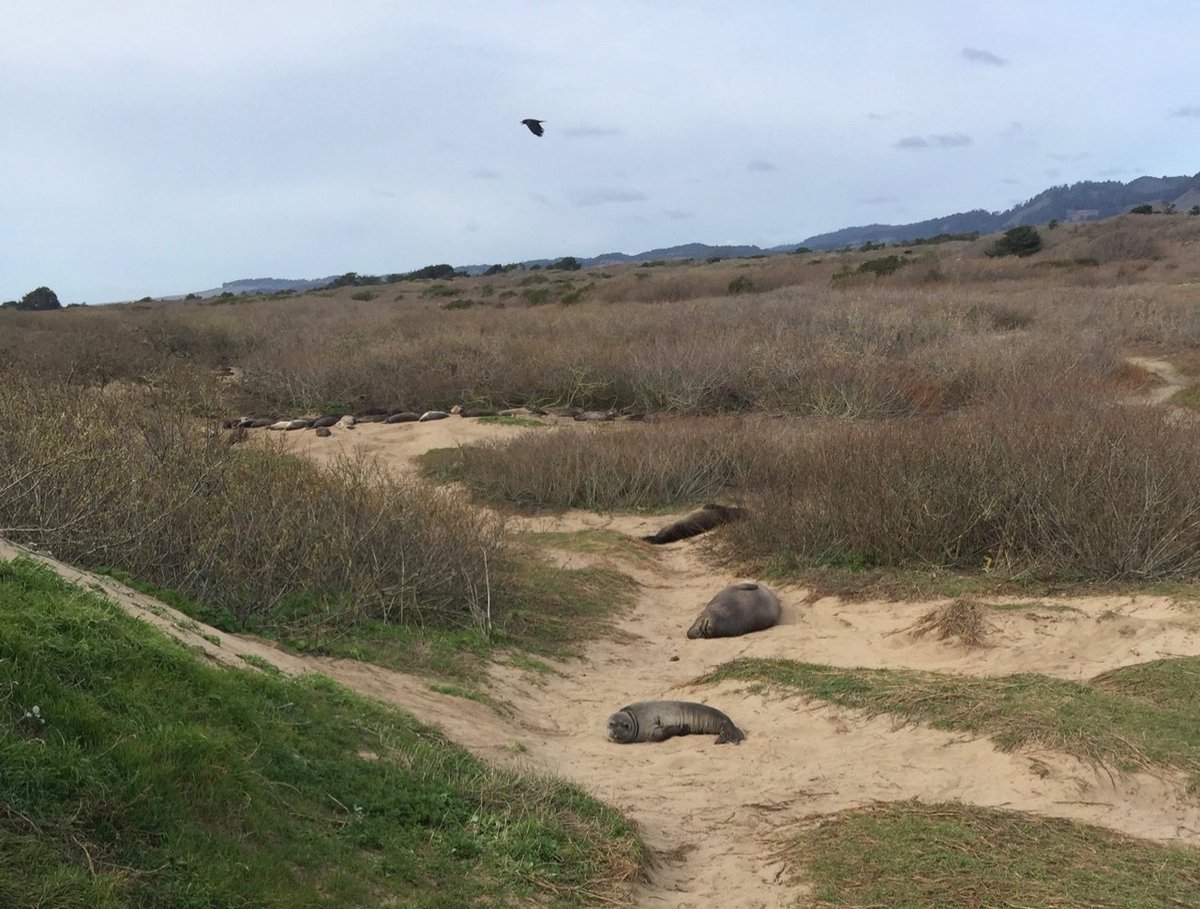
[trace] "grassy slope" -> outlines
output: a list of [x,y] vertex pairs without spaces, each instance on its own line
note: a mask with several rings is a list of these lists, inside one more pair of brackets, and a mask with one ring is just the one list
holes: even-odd
[[47,571],[20,561],[0,564],[0,905],[9,906],[442,906],[524,904],[575,905],[612,892],[640,866],[641,848],[629,826],[617,815],[566,784],[491,770],[413,719],[369,703],[321,679],[287,680],[265,674],[216,670],[104,600],[67,585]]

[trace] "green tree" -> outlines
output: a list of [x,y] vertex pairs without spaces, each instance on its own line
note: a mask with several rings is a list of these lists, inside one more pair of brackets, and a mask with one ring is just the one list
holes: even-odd
[[26,294],[16,305],[16,309],[33,311],[61,309],[61,304],[56,294],[49,287],[42,286]]
[[1006,231],[1003,236],[985,250],[985,254],[992,257],[1015,255],[1023,257],[1034,254],[1042,248],[1042,239],[1034,227],[1026,225],[1012,228]]
[[1154,211],[1152,204],[1142,204],[1131,208],[1130,213],[1137,214],[1152,214]]

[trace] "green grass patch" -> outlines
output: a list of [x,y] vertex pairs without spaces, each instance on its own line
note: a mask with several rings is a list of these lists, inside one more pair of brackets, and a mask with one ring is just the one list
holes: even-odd
[[614,900],[643,862],[643,851],[629,825],[612,811],[562,782],[490,769],[412,718],[358,697],[320,677],[289,678],[214,668],[104,599],[67,584],[44,568],[21,561],[0,564],[0,905],[75,907],[356,906],[581,905]]
[[516,668],[528,673],[540,676],[559,675],[560,673],[544,661],[518,652],[508,654],[508,662]]
[[493,652],[494,643],[487,635],[472,629],[442,629],[373,621],[359,621],[350,626],[299,626],[277,636],[280,642],[301,653],[358,660],[405,672],[428,676],[444,681],[462,684],[480,682],[485,676],[484,666]]
[[644,564],[657,564],[657,558],[653,552],[648,552],[641,543],[628,535],[611,530],[595,529],[594,530],[566,531],[527,532],[520,535],[522,539],[539,549],[549,548],[569,552],[577,552]]
[[946,907],[1020,907],[1024,909],[1162,909],[1166,907],[1200,907],[1200,851],[1154,844],[1081,823],[951,803],[926,804],[913,801],[878,805],[838,813],[807,830],[790,844],[785,856],[793,876],[813,887],[811,905],[817,909],[883,907],[890,909],[942,909]]
[[1193,788],[1200,784],[1200,724],[1196,720],[1194,700],[1189,705],[1170,696],[1132,697],[1122,691],[1122,687],[1163,692],[1182,675],[1195,687],[1196,658],[1186,658],[1182,670],[1178,660],[1162,660],[1093,684],[1076,683],[1035,674],[1021,674],[995,678],[970,678],[907,670],[844,669],[779,659],[739,659],[718,667],[704,681],[742,680],[758,683],[768,689],[812,697],[875,715],[884,714],[950,731],[964,731],[988,737],[1002,750],[1030,747],[1060,751],[1097,765],[1124,771],[1156,766],[1177,769],[1191,776]]
[[446,684],[432,684],[428,687],[432,691],[454,697],[475,701],[497,710],[501,707],[495,700],[473,689],[467,689],[459,686]]
[[612,568],[596,567],[566,569],[544,564],[532,555],[514,583],[519,584],[520,595],[513,600],[520,604],[509,611],[503,642],[532,654],[557,658],[579,656],[587,640],[613,632],[613,619],[633,607],[636,599],[636,583],[626,575]]
[[1092,679],[1091,684],[1107,692],[1144,702],[1159,708],[1183,711],[1191,714],[1195,723],[1196,709],[1200,702],[1200,657],[1164,659],[1108,671]]

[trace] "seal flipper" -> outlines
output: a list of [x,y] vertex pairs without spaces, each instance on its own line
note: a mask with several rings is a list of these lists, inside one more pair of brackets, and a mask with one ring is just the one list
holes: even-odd
[[730,721],[726,721],[721,727],[717,738],[714,744],[739,743],[745,739],[745,734]]
[[662,741],[671,737],[687,735],[691,733],[691,728],[689,724],[685,723],[680,724],[666,725],[657,725],[651,736],[651,741]]

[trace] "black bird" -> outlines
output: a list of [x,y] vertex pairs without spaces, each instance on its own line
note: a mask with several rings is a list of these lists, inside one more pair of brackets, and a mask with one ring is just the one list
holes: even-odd
[[521,120],[521,122],[528,127],[531,132],[536,136],[542,136],[544,132],[542,125],[541,125],[544,121],[529,118]]

